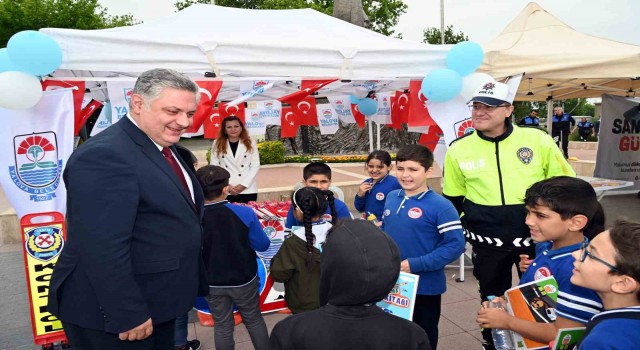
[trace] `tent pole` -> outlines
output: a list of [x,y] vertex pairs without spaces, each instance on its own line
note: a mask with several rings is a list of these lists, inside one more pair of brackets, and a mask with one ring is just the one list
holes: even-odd
[[377,142],[376,140],[377,148],[375,149],[380,150],[381,148],[381,139],[380,141],[381,135],[381,125],[380,123],[376,123],[377,129]]
[[554,100],[551,99],[547,100],[547,130],[549,135],[553,134],[552,133],[552,126],[553,106],[553,101]]
[[372,121],[369,119],[367,119],[368,126],[369,142],[370,147],[370,152],[373,152],[374,148],[373,139],[373,132]]

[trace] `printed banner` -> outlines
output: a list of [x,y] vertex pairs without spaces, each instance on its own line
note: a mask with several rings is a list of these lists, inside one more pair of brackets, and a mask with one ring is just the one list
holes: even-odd
[[264,120],[261,116],[259,110],[255,109],[251,109],[247,108],[245,111],[245,127],[249,135],[252,136],[264,135],[266,132],[266,125]]
[[132,81],[107,81],[107,89],[112,111],[111,110],[112,120],[112,124],[118,121],[128,113],[129,105],[133,91],[135,81],[131,80]]
[[74,136],[78,136],[79,131],[86,120],[83,121],[81,117],[82,115],[81,111],[91,99],[89,96],[88,100],[85,96],[85,87],[86,85],[84,81],[71,81],[51,80],[47,79],[42,82],[43,91],[49,91],[49,90],[73,88],[74,112]]
[[317,116],[319,128],[321,135],[334,134],[338,131],[339,127],[339,119],[330,104],[322,104],[316,106],[317,110]]
[[399,277],[395,285],[386,298],[376,304],[386,312],[411,321],[412,319],[416,298],[418,288],[419,276],[417,275],[404,272],[400,272]]
[[66,189],[62,180],[62,172],[73,150],[74,106],[72,91],[68,89],[61,90],[45,91],[39,103],[32,108],[21,110],[11,110],[0,108],[0,118],[3,122],[3,126],[0,130],[0,147],[3,151],[0,157],[0,182],[7,197],[21,219],[26,214],[49,212],[66,213]]
[[[64,217],[61,213],[46,213],[25,215],[21,220],[21,229],[24,248],[23,254],[25,265],[34,342],[39,345],[67,339],[62,329],[62,323],[48,311],[48,295],[50,278],[58,258],[64,247],[65,234]],[[42,220],[47,221],[42,223],[33,223]]]
[[106,102],[91,131],[90,136],[92,137],[98,134],[107,128],[112,125],[112,111],[110,102]]
[[266,101],[255,101],[247,102],[247,109],[251,109],[256,110],[259,112],[261,120],[263,120],[266,125],[281,125],[282,102],[275,100],[268,100]]
[[327,96],[331,106],[336,114],[342,122],[347,123],[357,123],[353,115],[351,108],[351,99],[349,95],[339,95],[337,96]]
[[448,145],[456,139],[465,135],[465,134],[474,130],[470,110],[466,102],[461,96],[459,96],[447,102],[434,102],[428,101],[427,106],[431,116],[440,128],[442,130],[446,144]]
[[638,156],[640,149],[640,99],[634,99],[604,94],[602,98],[602,112],[596,163],[594,176],[607,179],[612,179],[634,181],[636,189],[640,187],[640,160]]
[[228,105],[233,106],[240,104],[247,101],[253,97],[263,93],[274,86],[274,82],[267,80],[257,80],[259,81],[242,82],[240,86],[240,92],[239,97],[228,103]]
[[378,102],[377,106],[377,110],[376,114],[369,117],[369,119],[379,124],[392,124],[391,111],[391,99],[394,92],[381,92],[376,94],[376,101]]

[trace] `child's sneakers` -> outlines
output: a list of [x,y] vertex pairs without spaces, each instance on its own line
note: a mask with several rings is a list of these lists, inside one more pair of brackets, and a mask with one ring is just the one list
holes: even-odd
[[200,349],[201,344],[199,340],[195,339],[192,340],[187,342],[185,345],[181,346],[177,346],[173,349],[178,350],[196,350]]

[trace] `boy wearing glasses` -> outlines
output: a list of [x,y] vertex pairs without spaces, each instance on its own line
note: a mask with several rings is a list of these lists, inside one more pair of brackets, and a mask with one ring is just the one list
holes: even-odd
[[[450,146],[445,157],[443,193],[463,215],[461,219],[467,240],[473,246],[473,272],[479,283],[479,289],[482,301],[486,301],[489,295],[501,295],[512,286],[511,273],[513,265],[518,264],[521,254],[532,257],[536,254],[525,222],[524,195],[526,189],[538,181],[560,175],[575,176],[575,173],[549,135],[537,128],[519,127],[511,123],[510,117],[513,111],[512,98],[509,94],[509,86],[492,80],[481,85],[470,102],[471,118],[475,131],[456,140]],[[493,349],[490,329],[485,329],[482,334],[486,344],[485,349]]]
[[573,253],[575,259],[573,275],[570,280],[573,284],[594,290],[599,295],[603,302],[605,311],[593,317],[588,323],[585,337],[578,346],[579,350],[618,349],[636,349],[640,343],[640,275],[640,223],[625,221],[617,221],[611,229],[600,234],[581,250]]

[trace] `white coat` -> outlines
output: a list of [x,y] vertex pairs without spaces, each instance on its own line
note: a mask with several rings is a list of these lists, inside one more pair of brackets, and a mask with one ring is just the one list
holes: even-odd
[[240,194],[250,194],[257,193],[257,185],[255,179],[260,167],[260,159],[256,142],[252,140],[251,142],[253,150],[252,152],[247,151],[245,145],[240,141],[237,148],[235,157],[227,140],[226,154],[216,154],[215,149],[216,140],[213,144],[211,159],[211,164],[219,166],[227,170],[230,174],[229,184],[233,186],[240,184],[247,188]]

